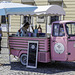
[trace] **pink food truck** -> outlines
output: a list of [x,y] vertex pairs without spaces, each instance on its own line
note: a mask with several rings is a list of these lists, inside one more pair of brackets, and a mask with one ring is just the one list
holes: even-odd
[[[8,41],[9,49],[10,53],[9,51],[9,56],[12,55],[19,57],[22,64],[27,66],[28,67],[33,68],[37,68],[37,62],[47,63],[53,61],[73,61],[75,60],[74,55],[75,42],[73,41],[75,41],[74,36],[75,38],[74,30],[75,22],[71,21],[65,21],[59,21],[53,22],[52,26],[51,30],[52,28],[51,34],[49,34],[50,37],[47,36],[47,23],[48,16],[59,16],[60,18],[60,20],[61,20],[62,16],[66,15],[65,14],[65,12],[62,7],[61,7],[57,5],[50,5],[46,6],[37,6],[37,7],[31,14],[30,9],[29,11],[30,8],[31,9],[29,5],[29,8],[29,9],[27,7],[25,6],[25,9],[28,9],[26,10],[24,10],[20,8],[20,9],[15,8],[19,11],[17,11],[15,11],[13,7],[14,12],[13,13],[11,8],[11,14],[8,10],[8,13],[5,15],[15,15],[15,14],[20,15],[29,15],[36,16],[40,15],[38,16],[43,16],[45,17],[44,20],[39,19],[39,21],[44,21],[42,22],[46,23],[45,27],[46,26],[45,30],[46,28],[46,33],[39,33],[37,37],[31,36],[32,37],[28,36],[15,36],[17,35],[13,36],[10,35],[9,37],[9,23],[7,21],[7,16],[6,17],[6,23],[8,23],[7,26]],[[20,10],[22,10],[24,11],[20,11]],[[32,34],[33,36],[33,33]],[[72,46],[69,46],[70,45]]]
[[53,61],[75,61],[75,22],[73,21],[56,21],[52,23],[52,28],[50,37],[45,36],[47,37],[42,36],[44,37],[23,37],[9,36],[9,37],[10,53],[15,56],[19,57],[22,64],[25,65],[29,65],[30,67],[30,63],[27,62],[29,62],[33,60],[35,60],[32,62],[35,62],[37,56],[37,62],[47,63]]

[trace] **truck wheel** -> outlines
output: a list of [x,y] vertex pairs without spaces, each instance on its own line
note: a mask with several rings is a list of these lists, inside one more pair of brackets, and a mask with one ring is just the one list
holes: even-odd
[[23,54],[20,56],[20,60],[22,65],[26,65],[27,63],[27,54]]

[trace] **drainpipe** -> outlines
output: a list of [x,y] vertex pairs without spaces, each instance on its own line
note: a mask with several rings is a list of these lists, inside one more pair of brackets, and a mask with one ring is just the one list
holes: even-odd
[[63,0],[62,1],[62,9],[63,7]]
[[[64,21],[64,15],[61,15],[60,18],[60,22],[63,18]],[[63,0],[62,1],[62,9],[63,7]]]
[[[64,3],[63,5],[63,0],[62,1],[62,9],[63,7]],[[63,21],[64,19],[64,14],[63,16]]]

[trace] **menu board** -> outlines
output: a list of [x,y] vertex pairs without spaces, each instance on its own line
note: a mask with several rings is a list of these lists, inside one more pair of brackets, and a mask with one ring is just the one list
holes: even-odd
[[27,60],[27,67],[32,68],[37,68],[37,63],[38,51],[38,41],[28,41],[28,47]]

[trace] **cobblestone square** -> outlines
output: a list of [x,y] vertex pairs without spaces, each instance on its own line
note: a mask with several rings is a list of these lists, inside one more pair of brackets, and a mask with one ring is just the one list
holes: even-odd
[[4,65],[1,65],[0,68],[0,75],[75,75],[75,62],[58,62],[54,63],[56,62],[48,63],[38,63],[38,67],[39,68],[35,69],[26,68],[26,66],[24,66],[20,63],[19,59],[13,57],[15,56],[11,55],[11,63],[9,63],[9,52],[7,48],[4,47],[7,47],[7,42],[6,44],[7,40],[6,39],[8,38],[3,38],[2,41],[2,50],[0,56],[0,63]]

